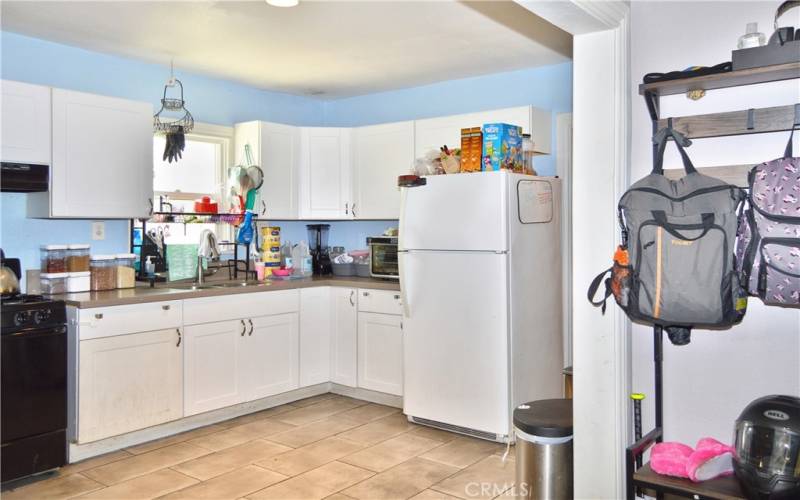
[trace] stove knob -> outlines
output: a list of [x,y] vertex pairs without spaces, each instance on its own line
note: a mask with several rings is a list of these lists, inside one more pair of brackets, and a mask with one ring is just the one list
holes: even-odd
[[34,313],[34,322],[38,324],[42,323],[48,320],[50,316],[51,312],[50,310],[39,310]]
[[16,326],[20,326],[27,322],[29,319],[30,315],[28,311],[19,311],[21,312],[17,312],[14,316],[14,323]]

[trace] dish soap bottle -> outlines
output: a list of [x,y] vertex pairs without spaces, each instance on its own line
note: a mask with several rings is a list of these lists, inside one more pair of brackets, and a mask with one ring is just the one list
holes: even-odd
[[765,45],[766,41],[765,35],[758,31],[758,23],[755,22],[746,24],[746,33],[740,37],[739,36],[737,47],[739,49],[747,49]]

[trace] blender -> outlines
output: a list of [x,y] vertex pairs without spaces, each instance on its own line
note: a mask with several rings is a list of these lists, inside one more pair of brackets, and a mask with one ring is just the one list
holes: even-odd
[[312,267],[314,275],[328,275],[332,274],[332,266],[328,244],[328,236],[330,224],[307,224],[310,251],[312,259]]

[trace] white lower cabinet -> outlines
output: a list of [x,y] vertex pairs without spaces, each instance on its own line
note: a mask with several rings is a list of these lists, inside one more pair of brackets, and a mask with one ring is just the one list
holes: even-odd
[[184,414],[187,416],[270,396],[298,388],[298,313],[286,313],[273,315],[186,326]]
[[357,374],[357,354],[358,350],[357,333],[358,324],[357,313],[357,289],[334,287],[331,291],[331,313],[330,317],[331,333],[330,362],[330,380],[335,383],[352,387],[357,387],[358,383]]
[[247,320],[250,328],[246,337],[242,337],[243,377],[242,383],[245,388],[245,399],[249,401],[270,396],[299,388],[299,371],[298,360],[299,340],[298,313],[288,313],[277,315],[258,317]]
[[364,312],[358,312],[358,387],[396,395],[402,395],[403,383],[403,340],[401,319],[399,315]]
[[239,403],[244,400],[244,392],[242,387],[243,357],[241,340],[249,328],[245,320],[231,320],[225,321],[187,326],[185,328],[184,401],[184,414],[188,416]]
[[331,333],[332,327],[331,304],[331,287],[326,287],[301,289],[300,297],[300,386],[305,387],[330,381],[331,369]]
[[79,371],[78,442],[83,443],[90,442],[181,418],[183,414],[183,342],[179,328],[161,330],[80,341]]

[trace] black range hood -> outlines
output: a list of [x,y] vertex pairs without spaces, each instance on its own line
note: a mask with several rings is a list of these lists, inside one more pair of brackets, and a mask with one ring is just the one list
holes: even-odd
[[27,193],[48,191],[49,185],[49,166],[45,165],[5,162],[0,163],[0,191],[5,192],[18,192]]

